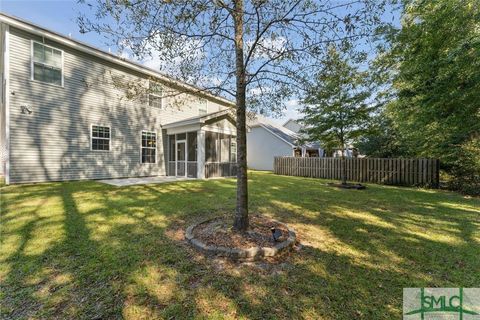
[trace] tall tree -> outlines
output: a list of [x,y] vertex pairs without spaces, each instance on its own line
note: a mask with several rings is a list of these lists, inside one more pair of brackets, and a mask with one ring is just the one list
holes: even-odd
[[301,111],[304,116],[301,120],[304,128],[301,132],[308,141],[320,141],[324,149],[340,149],[342,160],[342,185],[347,183],[346,176],[345,153],[349,145],[353,143],[359,136],[366,131],[371,108],[366,103],[371,94],[367,83],[367,72],[360,70],[348,55],[332,45],[328,50],[328,54],[325,60],[324,68],[320,70],[316,76],[316,81],[308,90]]
[[381,111],[372,117],[369,126],[368,124],[369,130],[360,136],[354,146],[359,149],[359,153],[368,157],[385,158],[390,158],[404,155],[400,145],[391,119],[387,113],[383,111]]
[[405,155],[414,156],[439,158],[443,169],[453,175],[454,180],[461,180],[473,185],[469,188],[480,190],[480,166],[476,166],[480,161],[480,74],[480,37],[479,29],[480,13],[480,2],[476,0],[453,0],[431,1],[403,0],[402,27],[393,39],[391,51],[386,57],[392,67],[394,99],[387,107],[400,143],[405,151]]
[[[317,0],[297,0],[293,1],[275,0],[181,0],[166,1],[158,0],[79,0],[86,3],[92,12],[81,14],[78,20],[81,31],[93,31],[103,34],[121,49],[126,48],[139,60],[154,53],[160,71],[166,71],[170,76],[189,81],[205,90],[235,98],[236,106],[238,160],[237,189],[237,201],[234,225],[235,230],[244,231],[248,228],[248,203],[246,149],[246,110],[248,105],[251,110],[275,112],[282,108],[286,99],[302,88],[299,84],[310,75],[312,68],[325,53],[325,45],[332,42],[340,42],[346,39],[353,41],[373,34],[384,9],[384,0],[357,0],[336,2]],[[171,68],[175,61],[181,61],[176,68]]]

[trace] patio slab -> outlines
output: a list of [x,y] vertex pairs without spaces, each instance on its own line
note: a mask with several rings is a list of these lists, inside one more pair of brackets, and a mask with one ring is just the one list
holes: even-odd
[[115,179],[97,180],[99,182],[119,187],[136,185],[149,184],[155,184],[172,182],[190,180],[197,180],[194,178],[181,177],[167,176],[156,176],[152,177],[145,177],[123,178]]

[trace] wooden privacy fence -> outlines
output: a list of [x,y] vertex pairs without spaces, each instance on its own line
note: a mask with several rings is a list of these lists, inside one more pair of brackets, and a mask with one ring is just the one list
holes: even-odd
[[[439,159],[411,159],[389,158],[347,158],[345,162],[347,181],[366,182],[395,185],[439,187]],[[291,157],[275,157],[274,162],[274,173],[281,175],[297,176],[341,180],[342,170],[342,158],[317,158],[313,157],[309,158]]]

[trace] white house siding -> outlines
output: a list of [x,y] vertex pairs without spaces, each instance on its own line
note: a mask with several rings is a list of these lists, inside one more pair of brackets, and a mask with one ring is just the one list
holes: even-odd
[[292,156],[292,146],[277,137],[262,127],[253,127],[247,135],[247,163],[249,168],[259,170],[273,170],[274,156]]
[[224,133],[232,135],[236,135],[236,129],[235,124],[226,119],[221,120],[213,122],[214,123],[206,123],[202,128],[202,130],[207,131],[217,132]]
[[[96,179],[137,176],[165,175],[165,168],[166,140],[161,128],[162,124],[198,115],[198,109],[190,103],[188,107],[169,109],[169,99],[163,102],[166,110],[149,106],[146,98],[127,99],[125,92],[112,83],[112,76],[123,81],[146,82],[146,76],[131,70],[48,40],[10,26],[10,183],[61,180]],[[64,87],[32,81],[30,62],[32,39],[64,51]],[[157,164],[142,164],[140,160],[141,130],[157,132]],[[92,124],[111,127],[111,146],[108,152],[90,151],[90,128]],[[221,106],[209,102],[209,112],[214,111]],[[21,114],[22,106],[28,106],[32,113]]]
[[[165,124],[182,120],[187,118],[194,117],[199,115],[198,106],[200,102],[200,99],[205,99],[189,94],[181,93],[177,95],[178,91],[170,89],[164,94],[167,96],[164,100],[164,105],[166,108],[162,110],[160,122],[162,125]],[[219,111],[225,109],[226,107],[217,103],[213,101],[209,100],[207,103],[207,112],[210,113]]]

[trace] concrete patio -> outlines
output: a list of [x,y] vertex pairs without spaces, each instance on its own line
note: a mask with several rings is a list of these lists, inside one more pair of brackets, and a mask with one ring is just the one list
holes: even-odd
[[99,182],[119,187],[136,185],[149,184],[155,184],[172,182],[190,180],[195,180],[195,178],[180,177],[168,176],[157,176],[153,177],[146,177],[124,178],[115,179],[97,180]]

